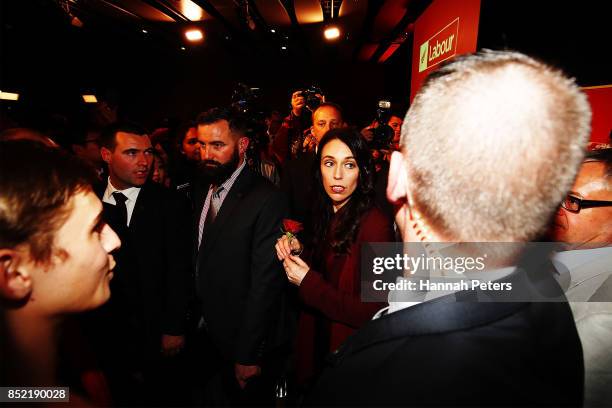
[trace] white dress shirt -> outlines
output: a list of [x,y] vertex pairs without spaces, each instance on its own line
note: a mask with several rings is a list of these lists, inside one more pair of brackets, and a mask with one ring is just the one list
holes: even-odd
[[115,192],[119,192],[126,196],[127,199],[125,203],[127,210],[127,225],[129,226],[134,207],[141,188],[137,187],[131,187],[123,190],[119,190],[113,186],[109,177],[106,189],[102,199],[103,202],[113,205],[117,204],[112,194]]
[[[372,320],[378,319],[384,315],[389,314],[444,296],[458,292],[456,291],[437,291],[433,292],[421,291],[407,291],[390,291],[388,297],[388,302],[389,306],[385,307],[380,310],[373,316]],[[479,280],[485,282],[491,282],[499,280],[510,275],[515,271],[516,267],[513,266],[478,272],[467,272],[463,274],[457,274],[465,279],[470,280]],[[402,276],[396,278],[396,283],[408,279]]]
[[600,293],[599,301],[589,301],[594,294],[604,289],[603,285],[608,279],[612,279],[612,247],[608,247],[560,252],[554,256],[554,264],[558,272],[556,277],[564,288],[572,311],[583,349],[585,373],[585,392],[584,407],[593,407],[608,406],[612,400],[612,352],[612,292]]

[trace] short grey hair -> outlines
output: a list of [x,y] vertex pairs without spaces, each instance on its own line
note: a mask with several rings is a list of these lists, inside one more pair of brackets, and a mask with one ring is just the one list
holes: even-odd
[[402,127],[401,145],[407,159],[413,201],[433,229],[443,233],[451,240],[468,242],[507,241],[531,241],[540,235],[572,184],[584,156],[584,149],[590,134],[591,110],[586,98],[574,81],[553,68],[517,52],[486,51],[460,57],[431,74],[415,98]]

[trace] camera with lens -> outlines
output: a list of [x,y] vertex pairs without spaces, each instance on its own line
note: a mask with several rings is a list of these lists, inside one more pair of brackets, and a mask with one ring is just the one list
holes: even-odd
[[377,126],[372,129],[373,137],[371,144],[372,149],[388,149],[393,139],[394,131],[388,124],[389,121],[392,115],[391,106],[391,102],[388,100],[379,100],[375,119]]
[[312,85],[306,89],[301,91],[301,96],[303,96],[305,100],[305,104],[308,109],[313,112],[319,107],[322,101],[321,96],[319,96],[323,94],[321,89],[317,85]]
[[237,111],[246,114],[256,114],[257,107],[257,103],[259,96],[259,88],[250,87],[242,83],[238,83],[235,87],[232,94],[231,103],[231,107]]
[[256,151],[266,146],[266,127],[264,117],[264,113],[260,108],[259,103],[260,89],[248,86],[243,83],[238,83],[233,90],[231,101],[231,108],[235,111],[240,113],[242,117],[248,122],[248,128],[246,136],[250,139],[247,156],[252,158],[257,156]]

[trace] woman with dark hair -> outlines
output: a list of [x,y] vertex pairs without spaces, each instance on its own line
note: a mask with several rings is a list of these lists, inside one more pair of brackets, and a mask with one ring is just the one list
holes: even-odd
[[367,242],[384,242],[393,241],[392,222],[375,205],[374,176],[369,149],[365,141],[355,129],[337,128],[327,132],[318,145],[315,174],[316,202],[313,248],[306,257],[308,264],[298,256],[292,255],[288,236],[281,237],[276,245],[277,255],[283,262],[289,281],[298,287],[299,298],[304,305],[299,321],[296,348],[296,367],[298,384],[307,384],[319,370],[326,354],[336,349],[357,329],[371,318],[385,304],[361,302],[359,273],[361,244]]

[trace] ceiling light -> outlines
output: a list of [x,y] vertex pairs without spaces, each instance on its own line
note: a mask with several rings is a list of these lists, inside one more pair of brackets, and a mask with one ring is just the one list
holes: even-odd
[[149,33],[148,32],[146,29],[142,29],[141,32],[145,34]]
[[185,32],[185,36],[187,40],[192,42],[201,41],[203,38],[203,34],[201,30],[199,29],[191,29]]
[[98,102],[96,96],[92,94],[83,94],[82,97],[85,103],[96,103]]
[[282,51],[283,50],[286,50],[288,48],[285,46],[281,46]]
[[274,29],[270,29],[271,34],[272,33],[276,33],[276,30]]
[[13,93],[0,91],[0,100],[10,100],[17,101],[19,98],[19,94],[17,93]]
[[184,51],[187,49],[183,46],[179,48],[183,51]]
[[336,39],[340,37],[340,30],[336,27],[329,27],[325,29],[324,34],[324,35],[327,40],[332,40]]
[[198,21],[202,20],[203,16],[203,12],[202,8],[193,2],[189,0],[184,0],[180,3],[182,3],[182,12],[185,17],[192,21]]

